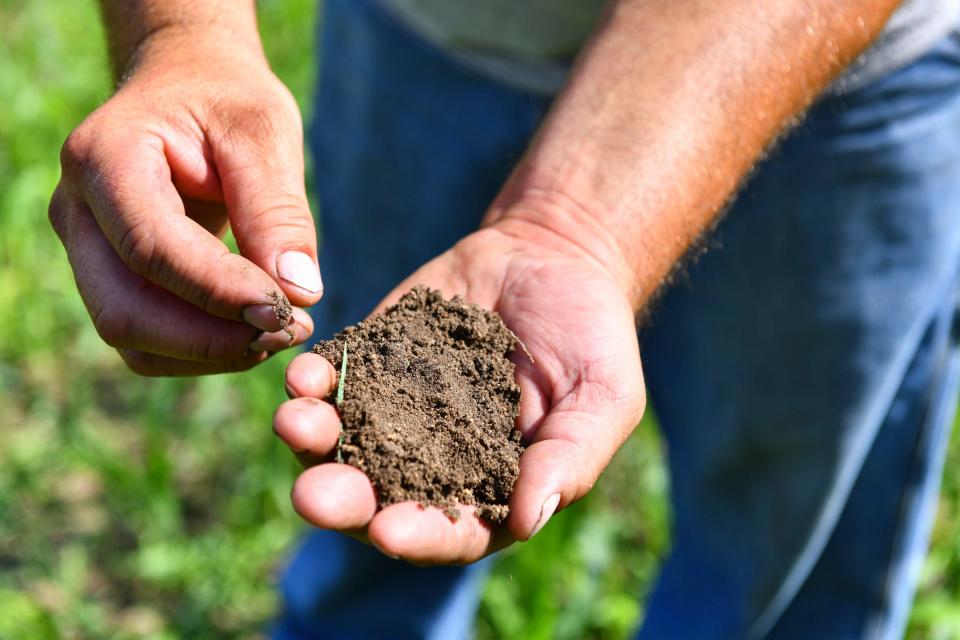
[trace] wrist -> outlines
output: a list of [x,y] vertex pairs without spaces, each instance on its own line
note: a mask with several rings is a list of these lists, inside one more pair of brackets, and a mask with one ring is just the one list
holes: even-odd
[[601,208],[589,205],[564,192],[529,187],[520,195],[511,198],[501,194],[484,219],[483,226],[490,226],[509,236],[590,264],[604,273],[614,282],[635,309],[639,310],[647,296],[643,295],[637,276],[614,229],[610,228]]
[[112,52],[114,66],[119,84],[123,84],[133,76],[152,71],[160,71],[190,67],[217,68],[219,60],[228,60],[234,65],[239,59],[245,67],[261,67],[270,70],[255,24],[247,25],[242,21],[223,21],[211,22],[169,22],[145,31],[122,53]]

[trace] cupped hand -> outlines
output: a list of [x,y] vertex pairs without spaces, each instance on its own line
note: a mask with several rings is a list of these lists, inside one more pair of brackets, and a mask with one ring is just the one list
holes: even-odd
[[[321,298],[322,286],[316,259],[315,227],[305,197],[301,117],[293,97],[272,73],[259,48],[232,46],[226,34],[179,34],[173,29],[152,34],[141,46],[118,92],[71,133],[61,152],[62,176],[49,205],[50,221],[64,244],[82,298],[102,339],[118,350],[130,368],[144,375],[190,375],[241,370],[257,364],[273,352],[305,341],[313,329],[309,316],[299,309],[277,316],[276,302],[307,306]],[[233,254],[219,238],[232,226],[241,254]]]
[[378,509],[375,492],[368,478],[356,468],[332,462],[340,427],[336,409],[325,401],[336,384],[337,373],[329,362],[316,354],[301,354],[287,367],[286,384],[293,399],[278,407],[273,428],[307,467],[293,486],[292,503],[298,514],[317,527],[342,531],[368,540],[384,553],[419,564],[455,564],[472,562],[515,541],[531,538],[554,513],[585,495],[639,420],[644,409],[645,397],[633,311],[627,295],[608,271],[573,245],[541,242],[546,231],[535,226],[495,224],[473,234],[414,273],[389,295],[381,307],[394,301],[415,284],[424,284],[498,312],[532,357],[517,349],[513,355],[522,396],[518,425],[527,446],[520,459],[520,472],[510,502],[510,513],[505,525],[496,528],[470,515],[471,507],[460,507],[466,516],[453,523],[439,510],[407,502]]

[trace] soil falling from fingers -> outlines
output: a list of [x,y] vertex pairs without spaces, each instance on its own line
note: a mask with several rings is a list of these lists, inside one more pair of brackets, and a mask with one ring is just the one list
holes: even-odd
[[454,504],[475,505],[479,516],[500,523],[509,515],[508,501],[519,472],[520,436],[514,425],[519,410],[520,390],[514,381],[514,365],[507,359],[516,341],[497,315],[456,297],[445,301],[440,293],[418,286],[403,296],[395,306],[314,346],[314,351],[326,357],[340,372],[345,342],[347,347],[347,365],[339,411],[344,430],[340,450],[343,461],[363,471],[373,482],[381,507],[409,500],[444,509],[452,520],[459,516]]

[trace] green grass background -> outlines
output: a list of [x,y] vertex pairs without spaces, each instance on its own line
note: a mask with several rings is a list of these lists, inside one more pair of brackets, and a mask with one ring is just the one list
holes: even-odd
[[[183,380],[145,380],[128,373],[114,353],[98,341],[76,292],[63,252],[46,222],[46,203],[58,176],[58,147],[71,129],[110,94],[101,29],[93,0],[0,0],[0,638],[239,638],[259,636],[279,605],[274,583],[289,551],[305,530],[289,507],[288,494],[297,466],[270,432],[271,413],[283,399],[282,370],[290,356],[279,357],[246,374]],[[479,637],[548,638],[623,637],[636,627],[657,563],[668,542],[666,480],[654,427],[645,423],[623,449],[590,497],[560,515],[533,541],[502,554],[485,589],[476,627]],[[960,638],[960,443],[954,437],[933,545],[911,621],[911,638]],[[264,40],[275,69],[309,111],[313,66],[314,0],[261,0],[259,7]]]

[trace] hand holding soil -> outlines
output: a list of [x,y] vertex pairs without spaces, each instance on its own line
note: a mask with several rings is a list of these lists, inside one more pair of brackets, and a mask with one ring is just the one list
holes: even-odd
[[[385,501],[384,482],[369,465],[374,458],[360,452],[380,448],[377,465],[387,467],[406,458],[428,462],[431,421],[450,415],[462,430],[484,413],[478,397],[465,392],[451,414],[454,397],[415,392],[406,407],[427,406],[420,436],[426,446],[417,450],[415,439],[392,443],[372,432],[345,430],[342,452],[345,464],[335,462],[341,423],[333,401],[339,372],[328,359],[314,353],[300,355],[289,365],[285,384],[295,398],[281,405],[275,416],[274,429],[307,467],[291,492],[293,504],[302,517],[318,527],[341,530],[365,538],[389,555],[422,564],[472,562],[517,540],[527,540],[557,511],[585,495],[641,417],[644,405],[643,384],[631,304],[613,277],[573,245],[544,246],[542,239],[503,233],[494,225],[471,235],[415,273],[386,298],[381,310],[420,283],[498,313],[531,354],[515,349],[510,356],[522,398],[515,425],[526,444],[519,461],[519,472],[506,509],[497,508],[506,484],[478,498],[490,476],[471,478],[462,460],[478,460],[473,445],[485,446],[476,435],[466,451],[455,450],[436,477],[461,504],[459,518],[449,518],[448,502],[397,479]],[[509,386],[496,381],[499,372],[491,372],[493,405],[510,398]],[[401,366],[388,348],[386,353],[370,357],[369,368]],[[407,402],[405,393],[385,386],[367,399],[392,395],[389,405]],[[456,372],[433,370],[423,362],[423,379],[443,382]],[[345,388],[343,409],[345,423],[361,419]],[[343,343],[336,341],[321,350],[338,364]],[[490,458],[498,469],[497,456],[509,450],[510,437],[502,438]],[[413,347],[399,341],[393,344],[408,359]],[[351,382],[350,338],[347,334],[347,385]],[[421,353],[429,352],[429,338],[423,333]],[[386,409],[375,420],[389,422]],[[383,507],[378,508],[377,482]],[[419,502],[441,506],[423,508]]]
[[465,303],[458,297],[446,301],[439,292],[417,286],[384,312],[315,345],[313,351],[330,361],[340,374],[334,400],[341,418],[342,434],[337,446],[336,458],[364,472],[372,482],[381,507],[412,500],[424,506],[441,507],[454,521],[459,517],[458,504],[473,505],[478,515],[492,522],[504,522],[509,510],[508,501],[519,471],[520,433],[514,428],[520,402],[520,390],[514,381],[514,365],[507,359],[516,341],[496,314]]

